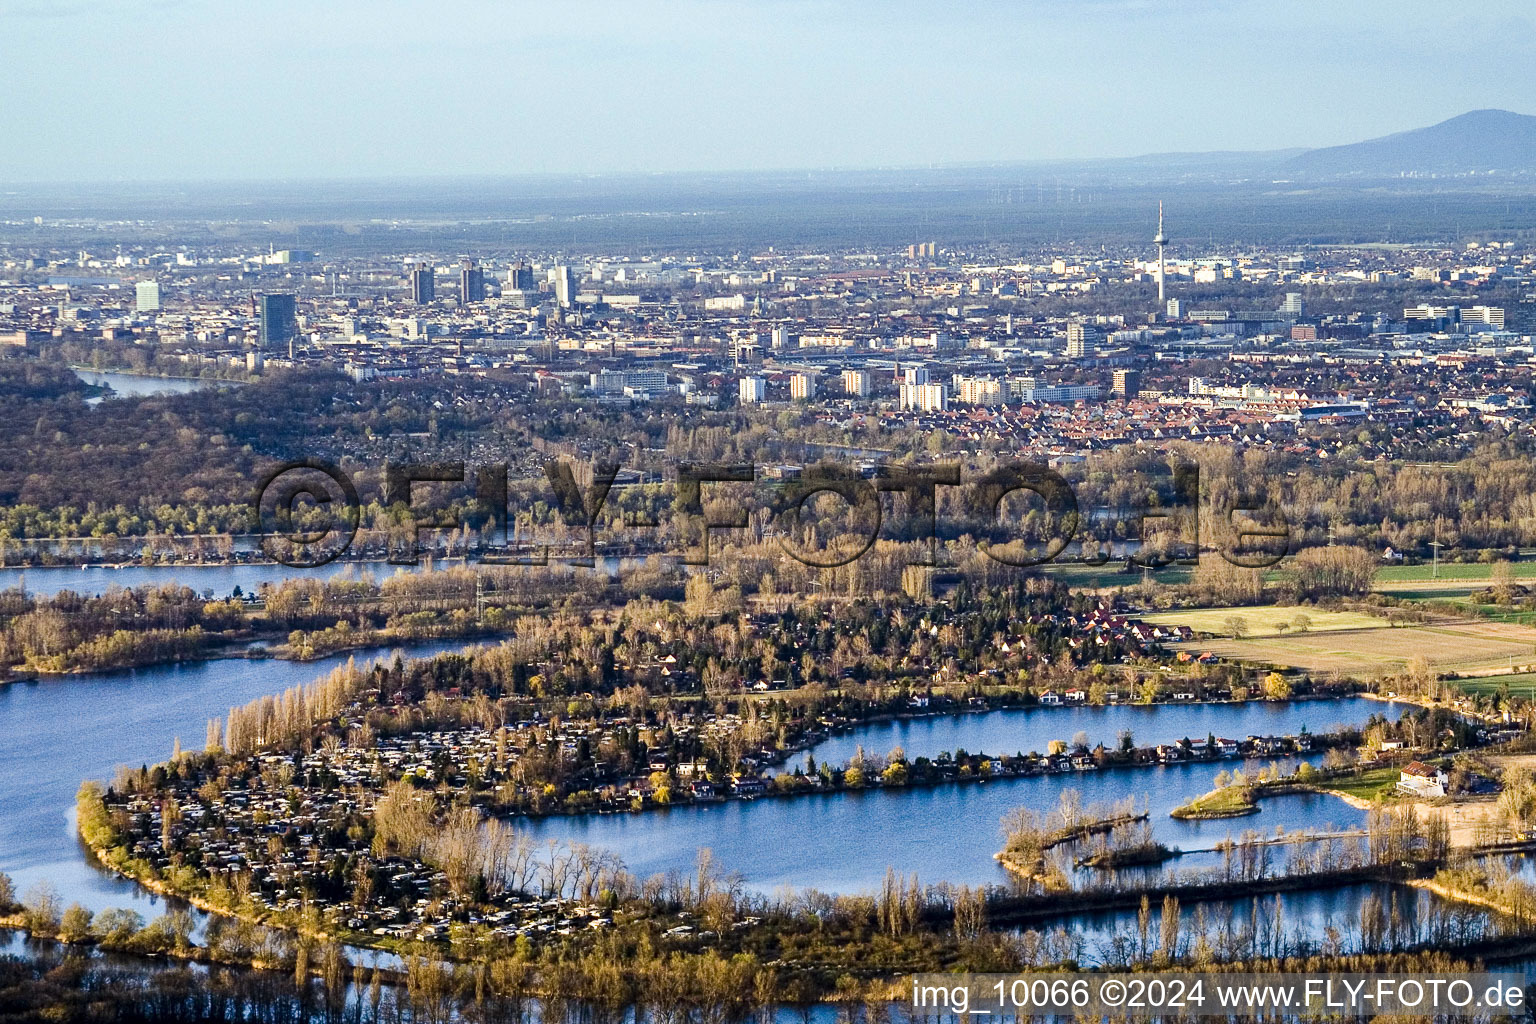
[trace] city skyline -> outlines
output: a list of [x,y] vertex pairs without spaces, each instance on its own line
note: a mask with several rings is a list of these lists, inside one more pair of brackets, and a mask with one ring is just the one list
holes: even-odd
[[22,100],[0,113],[9,146],[0,160],[0,181],[106,181],[668,172],[892,167],[1124,157],[1155,153],[1330,146],[1423,126],[1475,108],[1522,109],[1533,87],[1531,17],[1512,1],[1454,14],[1426,3],[1325,5],[1106,0],[1076,5],[975,3],[937,13],[909,4],[839,7],[803,0],[770,3],[574,4],[559,11],[462,1],[424,15],[402,4],[268,5],[257,11],[207,3],[0,4],[0,85]]

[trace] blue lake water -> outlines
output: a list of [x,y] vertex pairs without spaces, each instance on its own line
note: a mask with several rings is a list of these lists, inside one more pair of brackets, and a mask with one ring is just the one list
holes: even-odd
[[1091,743],[1117,748],[1120,731],[1129,731],[1139,746],[1174,742],[1184,738],[1203,739],[1210,735],[1241,740],[1250,735],[1289,735],[1306,730],[1316,735],[1340,725],[1357,725],[1374,713],[1397,718],[1403,706],[1361,697],[1322,701],[1268,702],[1057,707],[999,711],[994,713],[930,716],[881,722],[832,736],[808,751],[819,762],[846,763],[860,746],[868,757],[882,757],[898,746],[911,758],[960,749],[997,755],[1047,751],[1050,740],[1070,741],[1081,731]]
[[[769,895],[786,886],[844,893],[877,891],[888,866],[927,883],[1006,884],[1009,877],[993,858],[1003,845],[1002,818],[1021,804],[1046,814],[1058,807],[1063,789],[1078,789],[1084,805],[1132,797],[1147,808],[1155,834],[1165,843],[1187,849],[1203,848],[1250,829],[1268,832],[1360,828],[1366,815],[1330,796],[1304,795],[1266,800],[1257,816],[1215,821],[1180,821],[1168,817],[1168,811],[1211,789],[1213,776],[1225,763],[1023,777],[907,790],[879,790],[673,808],[646,813],[551,818],[516,823],[539,838],[586,843],[615,851],[638,877],[690,871],[704,846],[724,868],[740,873],[748,889]],[[1180,869],[1215,866],[1215,859],[1182,858],[1173,865]]]
[[158,566],[129,565],[118,568],[102,565],[0,569],[0,589],[22,586],[31,594],[49,596],[67,590],[86,595],[101,594],[114,587],[126,588],[172,584],[184,585],[199,593],[210,593],[217,598],[228,597],[238,585],[243,592],[253,592],[263,583],[280,583],[290,579],[371,578],[379,582],[398,572],[423,572],[428,563],[424,559],[419,567],[397,566],[382,562],[337,562],[311,569],[295,569],[277,563],[185,566],[174,565]]
[[[1372,895],[1379,902],[1383,921],[1402,944],[1415,945],[1464,941],[1500,934],[1501,920],[1485,910],[1448,901],[1405,885],[1363,884],[1310,891],[1297,891],[1199,903],[1186,901],[1180,905],[1180,953],[1186,956],[1201,933],[1223,959],[1221,943],[1229,943],[1225,956],[1232,959],[1250,955],[1269,956],[1307,955],[1332,948],[1349,953],[1374,944],[1362,941],[1362,911]],[[1042,920],[1019,930],[1065,933],[1076,957],[1087,966],[1123,963],[1128,950],[1138,950],[1142,942],[1137,910],[1118,910]],[[1157,948],[1163,915],[1160,902],[1150,906],[1148,935],[1151,948]]]
[[[135,885],[88,866],[73,826],[74,795],[83,779],[109,780],[118,765],[138,765],[167,759],[177,736],[188,749],[202,748],[208,719],[225,715],[230,708],[311,680],[346,662],[348,654],[304,663],[270,660],[231,659],[46,680],[0,687],[0,870],[12,875],[20,891],[36,881],[50,880],[66,897],[92,907],[152,904],[156,901]],[[459,641],[399,647],[407,657],[464,648]],[[392,650],[356,653],[359,662],[392,655]]]
[[138,397],[167,394],[183,394],[212,387],[225,386],[238,386],[239,382],[180,377],[164,377],[115,371],[102,371],[75,369],[76,376],[89,385],[110,387],[117,397]]

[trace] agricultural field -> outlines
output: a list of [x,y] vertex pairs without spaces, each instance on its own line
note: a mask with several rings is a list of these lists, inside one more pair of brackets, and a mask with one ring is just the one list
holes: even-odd
[[1378,578],[1374,591],[1404,600],[1424,602],[1431,601],[1448,601],[1468,605],[1468,598],[1475,592],[1488,589],[1487,582],[1461,580],[1383,581]]
[[[1468,583],[1485,585],[1491,580],[1493,565],[1489,563],[1441,563],[1437,571],[1432,565],[1396,566],[1385,566],[1378,570],[1376,578],[1378,590],[1384,585],[1444,581],[1460,581]],[[1508,563],[1512,578],[1536,580],[1536,560]]]
[[1477,695],[1492,695],[1500,693],[1506,685],[1511,696],[1536,700],[1536,672],[1483,676],[1457,680],[1456,685],[1468,694]]
[[1255,638],[1296,632],[1296,618],[1303,615],[1308,621],[1307,628],[1312,631],[1375,629],[1384,625],[1384,619],[1359,612],[1343,612],[1296,606],[1251,606],[1170,610],[1147,613],[1143,620],[1156,625],[1186,626],[1197,632],[1231,636],[1232,630],[1228,620],[1237,617],[1244,620],[1247,637]]
[[[1473,595],[1488,590],[1489,581],[1486,575],[1481,579],[1428,579],[1416,581],[1382,581],[1379,576],[1374,589],[1379,593],[1401,600],[1420,603],[1436,602],[1454,606],[1460,614],[1483,617],[1495,621],[1517,623],[1527,625],[1536,624],[1536,613],[1518,610],[1510,606],[1473,600]],[[1536,581],[1531,576],[1516,576],[1527,588]],[[1482,566],[1457,566],[1466,569],[1487,568]]]
[[1401,669],[1413,658],[1422,654],[1436,671],[1461,673],[1497,670],[1524,671],[1536,666],[1536,628],[1508,623],[1484,622],[1450,622],[1431,625],[1345,629],[1239,640],[1222,639],[1174,645],[1175,649],[1212,652],[1230,660],[1287,666],[1313,672],[1334,672],[1357,677],[1378,677]]

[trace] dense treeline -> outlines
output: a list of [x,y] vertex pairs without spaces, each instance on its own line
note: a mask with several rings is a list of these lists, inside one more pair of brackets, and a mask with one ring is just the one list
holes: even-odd
[[33,598],[17,588],[0,592],[0,670],[14,665],[37,671],[54,672],[150,664],[199,656],[224,632],[245,626],[245,613],[237,602],[209,600],[183,585],[167,584],[134,589],[112,588],[102,595],[87,597],[66,590],[47,598]]

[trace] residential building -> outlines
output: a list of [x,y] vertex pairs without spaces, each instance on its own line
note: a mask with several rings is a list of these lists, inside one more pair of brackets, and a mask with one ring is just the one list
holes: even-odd
[[141,281],[135,285],[135,310],[140,313],[158,311],[161,307],[160,287],[157,281]]
[[1077,360],[1090,359],[1096,357],[1099,339],[1097,329],[1074,320],[1067,325],[1066,358]]
[[925,383],[903,383],[899,389],[899,403],[901,409],[928,412],[944,411],[948,409],[949,397],[948,389],[944,384],[926,383],[926,369],[923,373],[925,379]]
[[872,391],[872,374],[867,370],[845,369],[841,375],[843,390],[847,395],[860,398],[868,398]]
[[1004,404],[1004,383],[994,378],[957,375],[953,379],[955,400],[970,405],[992,406]]
[[1424,797],[1443,797],[1447,794],[1448,776],[1444,769],[1415,760],[1401,770],[1400,778],[1396,788],[1401,792]]
[[1112,393],[1122,398],[1134,398],[1140,390],[1141,374],[1137,369],[1114,369],[1112,376]]

